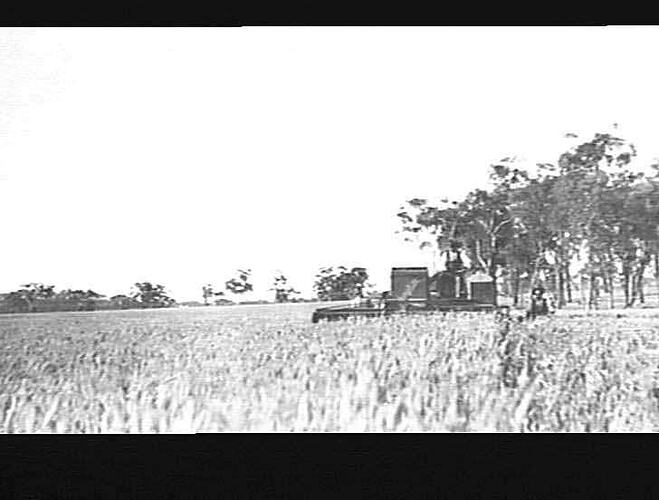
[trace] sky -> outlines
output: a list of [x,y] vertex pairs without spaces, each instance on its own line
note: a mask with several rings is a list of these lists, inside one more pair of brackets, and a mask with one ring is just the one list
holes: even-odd
[[285,273],[293,286],[310,296],[314,276],[322,265],[366,266],[377,289],[386,290],[392,266],[432,265],[431,257],[396,235],[398,208],[411,197],[457,198],[486,183],[489,164],[515,154],[523,162],[554,162],[570,144],[563,134],[575,132],[585,139],[618,123],[617,133],[638,146],[637,162],[647,164],[659,156],[656,121],[659,117],[659,68],[656,64],[659,29],[654,27],[511,28],[501,27],[368,28],[250,27],[244,28],[0,29],[0,293],[32,281],[63,288],[89,288],[108,295],[127,292],[136,281],[161,282],[177,300],[200,300],[203,283],[223,284],[239,268],[252,268],[255,291],[250,298],[268,298],[274,271]]

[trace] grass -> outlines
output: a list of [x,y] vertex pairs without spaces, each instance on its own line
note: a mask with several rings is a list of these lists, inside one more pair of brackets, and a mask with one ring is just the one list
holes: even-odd
[[0,433],[133,433],[255,431],[451,431],[558,432],[655,431],[659,420],[659,385],[656,369],[659,352],[659,322],[655,312],[645,311],[619,317],[611,314],[569,312],[503,328],[490,317],[471,313],[313,324],[309,320],[314,305],[294,305],[19,315],[0,317]]

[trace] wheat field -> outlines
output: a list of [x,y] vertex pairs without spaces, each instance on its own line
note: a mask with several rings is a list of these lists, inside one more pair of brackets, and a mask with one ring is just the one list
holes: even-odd
[[659,420],[657,365],[659,350],[659,314],[646,311],[619,317],[610,313],[576,314],[568,312],[530,322],[496,323],[491,316],[468,313],[310,324],[311,304],[18,315],[0,316],[0,433],[143,433],[328,431],[333,432],[602,432],[655,431]]

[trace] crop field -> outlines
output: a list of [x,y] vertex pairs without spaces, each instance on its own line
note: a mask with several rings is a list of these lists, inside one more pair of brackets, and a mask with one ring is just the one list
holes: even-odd
[[0,316],[0,432],[9,433],[173,433],[240,431],[345,431],[356,432],[453,431],[558,432],[655,431],[659,422],[659,312],[651,310],[582,312],[561,311],[554,317],[502,326],[488,316],[471,313],[311,324],[309,320],[314,304],[41,314]]

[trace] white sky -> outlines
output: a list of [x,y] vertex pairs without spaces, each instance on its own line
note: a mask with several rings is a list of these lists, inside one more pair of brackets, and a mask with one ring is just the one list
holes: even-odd
[[292,285],[309,294],[315,272],[323,265],[364,265],[380,289],[387,289],[390,269],[394,265],[429,265],[426,257],[395,234],[397,208],[410,197],[459,196],[485,182],[488,164],[510,154],[532,161],[555,161],[568,144],[562,134],[575,131],[587,138],[617,122],[619,134],[637,144],[640,163],[659,156],[659,140],[655,123],[659,117],[658,28],[342,28],[110,29],[0,29],[0,291],[9,291],[31,280],[53,284],[59,288],[91,288],[108,295],[127,292],[135,281],[149,280],[166,285],[177,300],[200,300],[203,283],[223,283],[237,267],[252,267],[257,296],[267,295],[275,269],[289,275]]

